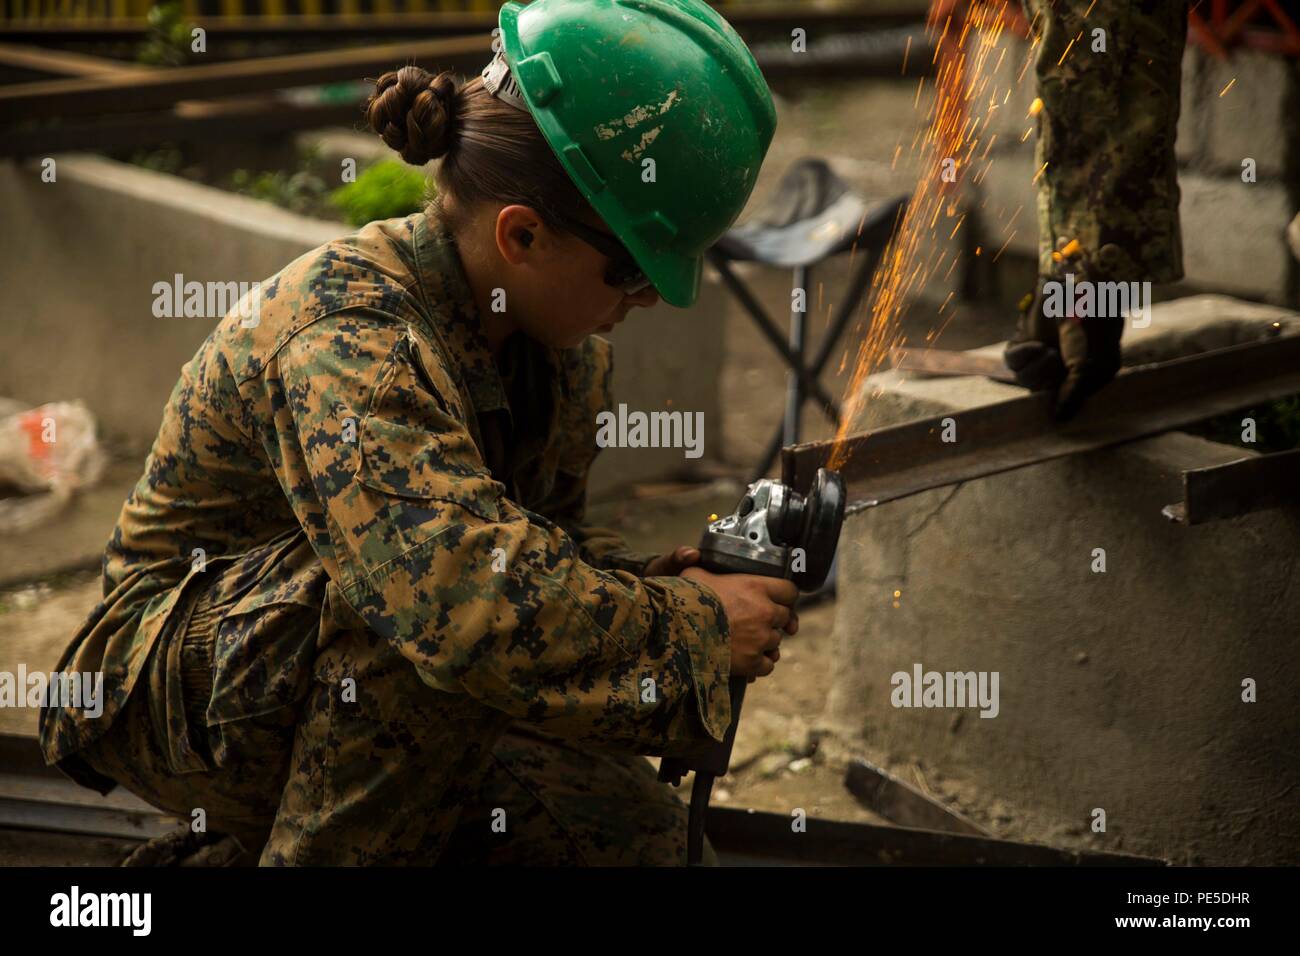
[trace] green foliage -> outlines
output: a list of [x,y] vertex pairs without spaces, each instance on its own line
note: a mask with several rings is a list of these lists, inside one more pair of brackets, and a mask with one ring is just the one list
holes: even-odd
[[340,209],[351,226],[361,226],[372,221],[406,216],[418,211],[422,208],[432,187],[421,170],[392,159],[378,162],[359,173],[355,182],[346,184],[330,193],[330,202]]
[[132,164],[144,167],[153,171],[174,175],[178,174],[184,164],[183,153],[179,147],[169,144],[165,144],[154,149],[137,151],[132,154],[130,160]]
[[237,192],[260,200],[267,201],[301,214],[312,214],[328,188],[322,178],[309,171],[303,170],[291,174],[283,170],[254,173],[241,168],[232,174],[232,187]]
[[185,20],[181,3],[177,0],[168,0],[150,7],[147,19],[148,25],[146,37],[137,54],[136,61],[142,64],[153,66],[180,66],[188,62],[193,25]]
[[[1262,453],[1268,453],[1300,448],[1300,394],[1285,397],[1272,403],[1218,416],[1205,422],[1202,427],[1193,430],[1204,437],[1226,444],[1243,447]],[[1242,420],[1246,418],[1252,418],[1256,421],[1257,441],[1252,445],[1242,445]]]

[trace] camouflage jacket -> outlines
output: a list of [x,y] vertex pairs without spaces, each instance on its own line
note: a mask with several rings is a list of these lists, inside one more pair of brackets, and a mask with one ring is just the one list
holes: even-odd
[[[596,412],[610,406],[610,344],[594,337],[572,350],[550,350],[515,335],[497,363],[488,348],[458,252],[439,220],[421,215],[380,222],[307,253],[261,285],[256,323],[228,313],[181,372],[142,477],[125,503],[104,560],[103,597],[66,651],[59,669],[104,672],[104,713],[95,721],[67,708],[42,713],[42,742],[51,763],[86,746],[107,729],[145,668],[145,658],[180,611],[187,588],[214,585],[232,617],[286,605],[320,605],[325,617],[365,627],[395,645],[426,685],[565,734],[650,753],[721,737],[730,719],[727,625],[715,593],[685,578],[639,578],[650,555],[630,553],[614,533],[584,526],[587,472],[596,454]],[[252,629],[246,647],[219,649],[209,720],[229,719],[222,702],[248,713],[268,687],[304,692],[312,658],[338,629],[321,625],[315,647],[278,645],[271,616]]]

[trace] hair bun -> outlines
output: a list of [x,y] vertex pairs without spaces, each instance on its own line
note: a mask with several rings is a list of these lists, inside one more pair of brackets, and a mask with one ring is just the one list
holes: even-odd
[[456,121],[458,83],[453,73],[445,72],[435,76],[416,66],[405,66],[380,77],[367,105],[367,118],[372,129],[409,164],[422,165],[447,153],[451,147]]

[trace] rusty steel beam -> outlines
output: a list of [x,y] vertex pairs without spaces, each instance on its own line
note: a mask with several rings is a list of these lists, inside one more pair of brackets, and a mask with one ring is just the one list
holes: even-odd
[[927,348],[921,349],[894,346],[890,354],[892,367],[899,370],[941,376],[981,376],[1005,383],[1015,384],[1016,380],[1014,375],[1000,358],[975,354],[971,352]]
[[[1033,393],[1002,402],[948,413],[845,438],[840,469],[846,482],[853,511],[928,490],[1153,435],[1218,415],[1300,392],[1300,336],[1282,336],[1126,370],[1087,403],[1076,419],[1064,424],[1053,422],[1050,393]],[[827,464],[837,449],[833,440],[789,446],[782,453],[783,481],[801,492],[810,489],[817,468]],[[952,433],[955,441],[943,441],[944,433]]]
[[1183,475],[1184,500],[1166,506],[1162,513],[1175,522],[1191,525],[1247,514],[1266,509],[1300,504],[1300,449],[1246,458],[1216,466],[1185,471]]

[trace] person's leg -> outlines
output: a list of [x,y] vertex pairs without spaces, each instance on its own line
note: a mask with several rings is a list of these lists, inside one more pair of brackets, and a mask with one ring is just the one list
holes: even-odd
[[[228,727],[231,744],[215,757],[205,717],[212,685],[212,648],[221,614],[208,603],[210,589],[191,598],[178,627],[155,644],[141,679],[111,727],[98,740],[76,755],[96,772],[110,778],[153,805],[178,817],[193,828],[199,820],[208,832],[231,834],[255,860],[271,826],[285,777],[294,721],[291,709],[278,709]],[[194,769],[178,770],[172,755],[184,752]],[[181,697],[168,696],[169,672],[173,682],[185,689]]]
[[1175,143],[1181,91],[1181,65],[1187,29],[1186,0],[1033,0],[1041,39],[1036,60],[1038,94],[1042,101],[1036,164],[1045,168],[1039,187],[1040,272],[1047,276],[1054,270],[1051,255],[1062,241],[1077,240],[1086,255],[1094,257],[1103,246],[1114,246],[1110,262],[1099,263],[1109,280],[1171,282],[1183,276]]
[[317,659],[315,681],[299,717],[290,768],[273,828],[261,858],[261,865],[430,865],[437,860],[466,800],[477,788],[492,747],[510,719],[466,695],[441,692],[420,681],[413,666],[381,638],[364,629],[342,632]]
[[[498,742],[480,789],[463,809],[458,826],[440,863],[444,865],[639,866],[685,865],[688,810],[670,786],[659,782],[651,765],[644,757],[606,753],[517,725]],[[705,863],[716,864],[716,856],[706,842]]]

